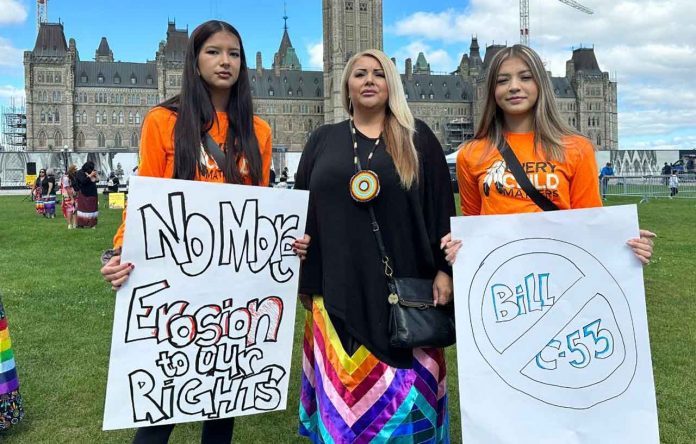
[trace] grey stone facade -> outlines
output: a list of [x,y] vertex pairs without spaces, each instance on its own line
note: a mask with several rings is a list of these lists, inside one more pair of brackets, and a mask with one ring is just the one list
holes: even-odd
[[[100,40],[93,62],[81,60],[74,40],[66,41],[63,24],[43,23],[40,28],[34,49],[24,53],[28,152],[55,152],[65,147],[76,152],[137,152],[142,121],[150,108],[179,92],[188,33],[170,23],[153,61],[143,63],[117,62],[106,38]],[[340,78],[347,59],[359,50],[383,47],[382,0],[323,0],[324,71],[303,70],[286,28],[278,51],[272,58],[271,68],[263,68],[262,54],[256,53],[256,67],[248,57],[250,78],[256,113],[269,122],[273,129],[273,144],[281,150],[301,151],[311,131],[321,124],[345,119],[340,97]],[[491,58],[503,46],[495,45],[488,46],[482,59],[477,39],[473,37],[468,54],[464,55],[457,69],[452,74],[433,74],[424,55],[418,53],[415,67],[410,58],[404,61],[403,85],[414,114],[429,125],[447,150],[454,149],[463,140],[472,137],[481,109],[486,68]],[[575,49],[566,65],[565,77],[551,77],[562,114],[570,124],[586,135],[601,149],[616,149],[618,144],[616,83],[600,70],[592,48]]]

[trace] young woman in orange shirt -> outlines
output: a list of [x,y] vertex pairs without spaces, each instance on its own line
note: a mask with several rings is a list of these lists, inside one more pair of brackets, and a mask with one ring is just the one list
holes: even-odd
[[[474,139],[464,144],[459,151],[457,158],[457,171],[462,215],[481,215],[537,212],[543,210],[522,188],[511,174],[506,174],[506,163],[497,147],[506,147],[514,153],[534,188],[561,210],[602,206],[597,177],[598,172],[592,143],[566,124],[558,111],[549,77],[538,54],[528,47],[518,44],[500,50],[491,61],[487,77],[485,104]],[[652,254],[654,233],[640,229],[640,238],[626,241],[641,263],[648,264]],[[441,239],[441,246],[445,251],[448,262],[453,263],[462,241],[452,240],[449,234]]]
[[[240,35],[236,29],[227,23],[215,20],[203,23],[192,32],[187,46],[180,94],[153,108],[143,121],[138,174],[144,176],[263,186],[268,186],[271,157],[271,128],[265,121],[254,115],[246,59]],[[134,267],[132,263],[120,263],[120,248],[123,241],[124,223],[114,236],[114,249],[107,252],[101,273],[115,291],[125,282]],[[234,419],[228,418],[203,422],[202,443],[230,443],[232,438]],[[151,444],[168,442],[174,424],[139,428],[133,442]],[[224,153],[224,161],[221,165],[203,149],[208,133]],[[302,258],[306,255],[309,240],[306,236],[294,243],[295,252]]]

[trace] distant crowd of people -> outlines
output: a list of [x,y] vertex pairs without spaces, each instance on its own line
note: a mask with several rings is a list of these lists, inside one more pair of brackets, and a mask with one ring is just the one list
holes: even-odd
[[[81,228],[96,228],[99,214],[98,207],[98,194],[97,190],[98,174],[92,161],[87,161],[79,170],[76,165],[70,165],[65,173],[57,182],[55,172],[52,168],[40,170],[31,192],[37,214],[49,219],[55,219],[58,189],[62,198],[60,204],[62,213],[67,223],[68,229]],[[118,178],[112,172],[107,191],[118,191]]]

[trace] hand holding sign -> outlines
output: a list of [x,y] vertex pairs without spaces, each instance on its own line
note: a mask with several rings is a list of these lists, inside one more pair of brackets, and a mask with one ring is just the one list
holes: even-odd
[[297,255],[306,251],[308,239],[296,240],[303,231],[307,202],[307,192],[189,181],[137,177],[132,179],[123,255],[112,257],[102,269],[105,279],[118,289],[104,420],[105,429],[194,421],[244,415],[285,408],[292,343],[299,263]]

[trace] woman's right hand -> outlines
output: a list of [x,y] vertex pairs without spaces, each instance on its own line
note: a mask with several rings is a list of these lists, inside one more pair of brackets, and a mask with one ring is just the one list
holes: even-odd
[[118,290],[123,283],[127,280],[134,267],[133,263],[128,263],[122,264],[120,255],[115,255],[109,259],[109,260],[100,270],[102,275],[107,282],[110,283],[114,291]]
[[451,266],[453,265],[456,259],[456,255],[458,251],[461,247],[461,240],[452,240],[451,233],[449,233],[442,237],[440,247],[444,252],[447,263]]

